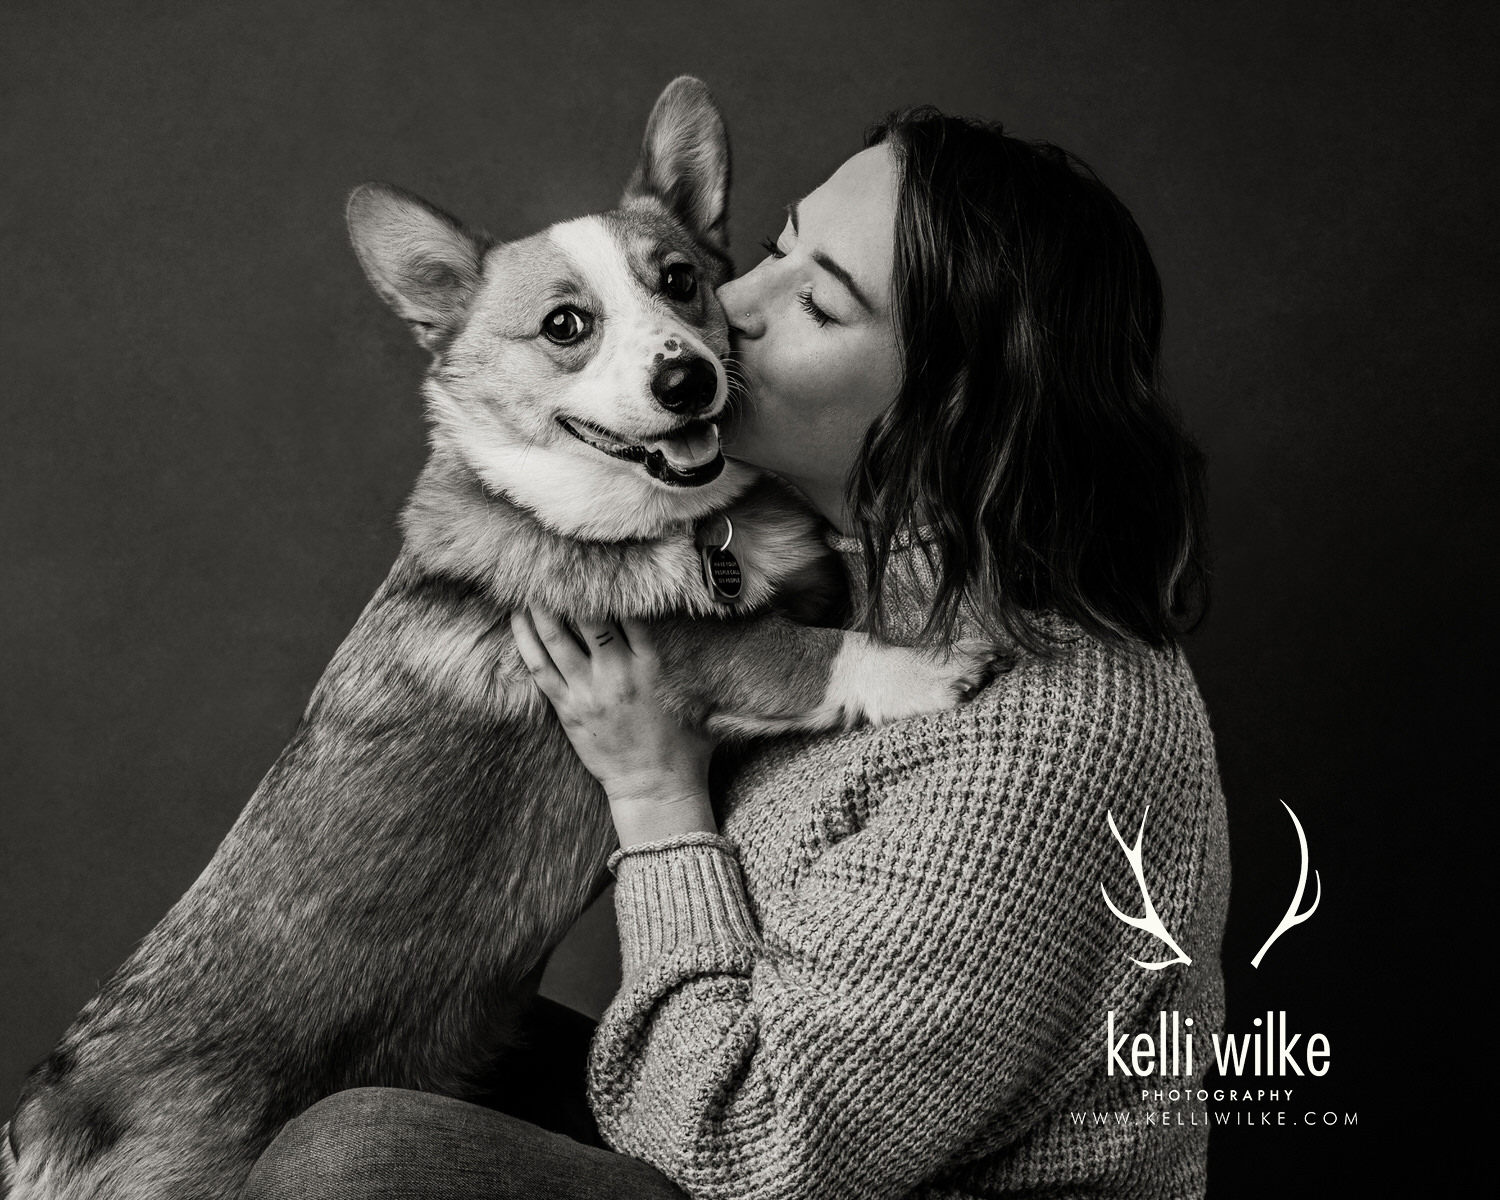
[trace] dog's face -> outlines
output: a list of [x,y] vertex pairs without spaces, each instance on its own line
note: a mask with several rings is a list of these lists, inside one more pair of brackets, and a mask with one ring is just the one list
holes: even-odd
[[748,481],[746,469],[724,461],[715,424],[727,401],[727,381],[720,357],[728,351],[727,325],[714,290],[725,278],[728,152],[722,119],[702,83],[684,77],[668,87],[652,112],[638,168],[617,211],[565,222],[518,242],[492,244],[414,196],[382,184],[365,185],[352,195],[347,214],[356,251],[374,286],[435,356],[425,384],[436,442],[462,458],[491,489],[523,505],[560,533],[603,540],[653,536],[672,522],[695,518],[726,504]]

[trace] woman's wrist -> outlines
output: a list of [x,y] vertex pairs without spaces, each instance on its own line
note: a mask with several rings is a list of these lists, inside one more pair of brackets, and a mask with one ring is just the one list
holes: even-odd
[[714,739],[700,730],[685,727],[659,703],[660,665],[647,627],[638,621],[579,623],[583,642],[553,613],[525,611],[511,615],[516,646],[538,686],[552,705],[578,758],[605,790],[622,849],[691,832],[718,833],[706,786]]
[[697,832],[718,833],[718,828],[707,791],[703,789],[676,791],[651,791],[641,788],[611,789],[609,796],[610,808],[621,848],[667,839],[681,834]]

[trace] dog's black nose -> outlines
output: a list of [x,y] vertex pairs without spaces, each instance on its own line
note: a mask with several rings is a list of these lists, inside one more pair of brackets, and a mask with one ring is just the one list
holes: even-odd
[[700,412],[711,406],[717,394],[718,382],[717,372],[709,361],[696,356],[665,361],[657,369],[651,378],[651,390],[658,403],[671,412]]

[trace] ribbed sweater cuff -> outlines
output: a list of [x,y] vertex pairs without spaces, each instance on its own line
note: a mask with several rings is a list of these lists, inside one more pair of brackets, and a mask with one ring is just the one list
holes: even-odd
[[727,967],[760,941],[749,910],[734,844],[718,835],[694,832],[617,851],[608,862],[617,877],[615,899],[623,971],[626,975],[677,950],[692,949]]

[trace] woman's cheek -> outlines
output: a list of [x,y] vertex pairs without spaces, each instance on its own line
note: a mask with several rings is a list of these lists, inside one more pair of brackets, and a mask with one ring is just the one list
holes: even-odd
[[800,364],[795,361],[788,352],[788,348],[771,341],[762,347],[753,368],[753,384],[757,401],[756,408],[762,411],[785,408],[788,390],[794,394],[798,389],[798,378],[801,373]]
[[801,407],[805,404],[817,404],[830,382],[827,355],[817,348],[807,345],[806,340],[794,340],[782,346],[771,361],[775,393],[790,406]]

